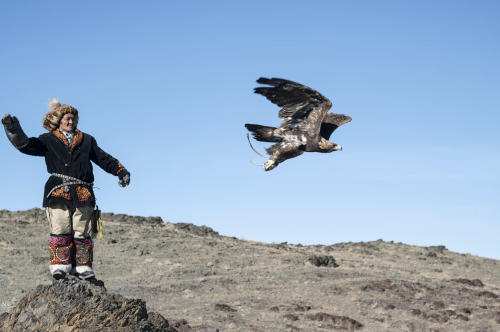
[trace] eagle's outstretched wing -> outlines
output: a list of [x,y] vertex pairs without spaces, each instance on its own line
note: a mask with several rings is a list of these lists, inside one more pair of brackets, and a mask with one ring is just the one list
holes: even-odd
[[283,120],[279,127],[285,129],[293,129],[300,126],[301,122],[313,114],[308,120],[308,125],[303,129],[312,134],[318,133],[324,116],[331,107],[331,102],[325,97],[315,90],[301,84],[291,81],[283,79],[275,78],[270,79],[261,77],[257,81],[258,83],[270,85],[273,87],[258,87],[254,89],[255,93],[265,96],[268,100],[282,108],[278,114],[279,118]]
[[346,123],[350,122],[353,119],[347,115],[331,113],[327,113],[324,117],[321,126],[320,130],[320,134],[324,139],[329,140],[329,139],[331,135],[337,128]]

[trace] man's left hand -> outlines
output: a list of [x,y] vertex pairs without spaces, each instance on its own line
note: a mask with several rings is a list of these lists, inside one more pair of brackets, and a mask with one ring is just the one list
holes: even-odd
[[126,175],[121,178],[123,179],[120,179],[118,184],[119,184],[120,187],[125,187],[130,184],[130,176],[131,175],[127,174]]

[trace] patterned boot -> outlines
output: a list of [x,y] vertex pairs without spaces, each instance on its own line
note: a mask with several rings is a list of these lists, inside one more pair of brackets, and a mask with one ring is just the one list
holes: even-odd
[[64,278],[66,274],[70,273],[72,265],[72,255],[74,248],[72,240],[72,236],[67,234],[58,235],[50,234],[50,264],[49,268],[52,275],[54,279],[58,280]]
[[88,238],[80,240],[76,239],[74,240],[76,248],[75,261],[76,259],[76,271],[79,275],[79,279],[87,279],[95,277],[95,275],[92,267],[93,257],[93,243],[91,238]]

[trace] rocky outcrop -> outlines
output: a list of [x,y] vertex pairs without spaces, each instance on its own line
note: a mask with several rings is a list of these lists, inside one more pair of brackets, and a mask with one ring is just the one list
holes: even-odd
[[[34,208],[24,211],[18,211],[0,210],[0,221],[9,222],[15,222],[20,224],[46,222],[46,211],[38,208]],[[122,214],[106,213],[101,213],[101,219],[106,222],[120,222],[141,225],[163,226],[164,223],[161,217],[148,217],[134,216]]]
[[[36,208],[24,211],[18,211],[0,210],[0,222],[14,222],[18,224],[22,224],[46,222],[46,215],[45,210]],[[163,227],[165,224],[161,217],[149,217],[135,216],[123,214],[105,213],[101,213],[101,219],[105,222],[116,222],[141,226]],[[176,223],[178,224],[173,224],[175,229],[187,233],[199,236],[203,236],[220,237],[219,233],[215,231],[211,228],[206,226],[199,226],[189,223]]]
[[177,332],[175,328],[171,327],[166,319],[158,313],[148,313],[145,302],[139,299],[128,299],[120,295],[108,294],[103,282],[95,280],[92,282],[80,280],[71,276],[65,280],[55,281],[49,285],[40,285],[21,300],[10,314],[5,313],[0,315],[0,332],[23,331],[50,331],[67,332],[116,331],[133,332],[137,331],[164,332]]
[[319,267],[323,266],[328,267],[332,267],[334,268],[339,266],[336,262],[333,256],[319,256],[313,255],[306,260],[305,263],[309,265]]
[[24,211],[11,211],[4,209],[0,211],[0,221],[6,222],[29,223],[33,223],[46,222],[46,215],[45,211],[38,208],[34,208]]
[[128,215],[122,214],[106,213],[102,213],[101,218],[103,221],[114,222],[130,223],[138,225],[152,225],[163,226],[164,223],[161,217],[145,217]]
[[175,225],[175,229],[180,230],[184,232],[200,236],[205,236],[220,237],[219,233],[215,231],[211,228],[206,226],[197,226],[193,224],[189,223],[176,223],[178,224],[173,224]]

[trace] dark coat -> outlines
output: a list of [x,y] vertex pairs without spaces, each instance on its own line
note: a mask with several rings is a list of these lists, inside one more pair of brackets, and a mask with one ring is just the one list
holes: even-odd
[[[56,173],[73,177],[90,184],[94,181],[93,169],[91,161],[108,173],[118,176],[121,180],[126,174],[130,174],[124,166],[116,159],[99,148],[96,141],[92,136],[75,129],[71,148],[66,138],[59,130],[43,134],[36,138],[35,137],[29,138],[29,144],[25,147],[20,149],[21,152],[29,155],[45,157],[48,173],[52,174]],[[61,178],[54,176],[50,176],[45,186],[43,204],[44,207],[48,207],[51,202],[60,202],[70,207],[76,207],[85,206],[89,204],[95,204],[95,197],[91,186],[79,185],[71,185],[69,193],[65,193],[62,187],[54,191],[48,199],[47,196],[54,187],[63,183]]]

